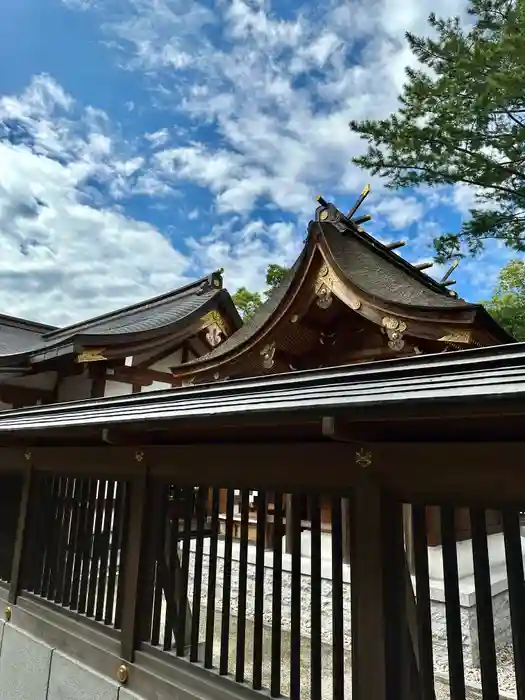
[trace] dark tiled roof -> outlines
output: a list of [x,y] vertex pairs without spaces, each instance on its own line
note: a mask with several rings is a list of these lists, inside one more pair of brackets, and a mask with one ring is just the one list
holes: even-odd
[[21,353],[27,351],[41,343],[42,335],[50,331],[55,330],[55,327],[6,315],[0,315],[0,356]]
[[75,336],[111,336],[149,331],[164,327],[180,321],[200,308],[218,294],[219,290],[210,288],[197,295],[194,289],[183,294],[174,294],[167,298],[155,299],[136,306],[95,319],[82,324],[64,328],[47,334],[44,338],[46,342],[53,342]]
[[42,345],[42,333],[30,332],[24,329],[15,327],[10,325],[6,325],[0,320],[0,356],[19,355],[30,351]]
[[344,234],[331,224],[321,224],[325,240],[335,260],[349,279],[367,294],[395,303],[412,306],[447,309],[458,308],[472,308],[473,305],[449,295],[445,289],[441,290],[437,284],[414,268],[409,268],[407,263],[366,234],[361,235],[349,229]]
[[188,286],[125,308],[79,323],[60,329],[56,329],[49,326],[42,326],[40,332],[34,330],[30,331],[9,322],[9,317],[0,318],[0,355],[5,361],[10,356],[29,355],[70,343],[76,340],[84,341],[96,338],[98,342],[110,342],[123,335],[152,332],[172,325],[202,310],[212,302],[214,298],[219,296],[226,304],[229,300],[234,320],[241,323],[236,311],[227,292],[213,285],[213,276],[202,279]]

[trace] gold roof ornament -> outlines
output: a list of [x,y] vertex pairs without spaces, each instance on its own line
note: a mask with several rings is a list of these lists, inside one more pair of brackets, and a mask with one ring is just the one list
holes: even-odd
[[77,355],[76,362],[80,364],[81,363],[87,363],[107,360],[107,356],[104,356],[105,348],[92,348],[81,351]]
[[363,189],[355,204],[354,205],[347,215],[346,215],[348,219],[352,219],[352,218],[369,194],[372,189],[368,183]]
[[449,330],[447,333],[439,338],[439,341],[444,342],[460,344],[461,343],[466,344],[471,343],[472,337],[472,332],[469,330]]

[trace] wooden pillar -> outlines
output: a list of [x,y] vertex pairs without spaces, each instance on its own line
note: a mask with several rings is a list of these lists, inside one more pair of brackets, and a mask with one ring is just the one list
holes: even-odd
[[360,474],[354,492],[353,506],[351,559],[352,583],[352,700],[387,700],[386,643],[386,628],[385,599],[383,587],[383,547],[381,523],[381,495],[379,487],[366,472]]
[[129,483],[129,518],[127,535],[128,540],[124,565],[124,583],[123,620],[121,634],[121,658],[132,663],[138,638],[138,629],[140,628],[138,602],[143,603],[139,592],[143,587],[140,575],[141,571],[141,560],[144,559],[147,547],[152,548],[153,543],[148,543],[145,513],[148,494],[148,488],[147,469],[145,464],[142,473],[132,477]]
[[104,397],[105,393],[106,381],[105,377],[107,362],[98,362],[90,365],[89,370],[89,375],[92,381],[90,393],[90,398],[99,398]]
[[21,494],[15,544],[13,554],[10,585],[9,590],[8,599],[10,603],[15,603],[18,595],[20,578],[24,548],[26,531],[26,524],[28,519],[29,509],[28,507],[30,498],[33,470],[30,451],[25,453],[28,458],[28,464],[24,476],[24,481]]
[[400,697],[409,700],[419,699],[417,662],[414,651],[413,626],[409,624],[409,613],[414,616],[408,589],[409,581],[404,549],[402,504],[392,496],[385,494],[374,475],[365,469],[358,475],[353,498],[351,537],[352,612],[352,700],[389,700]]

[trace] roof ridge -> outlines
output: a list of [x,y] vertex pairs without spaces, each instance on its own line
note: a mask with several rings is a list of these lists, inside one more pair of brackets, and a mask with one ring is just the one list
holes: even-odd
[[133,311],[142,310],[161,302],[184,296],[190,294],[191,292],[198,293],[201,288],[204,292],[206,287],[214,287],[218,290],[222,288],[222,272],[217,270],[195,281],[184,286],[121,308],[60,328],[52,330],[42,336],[46,339],[51,339],[62,334],[78,331],[102,321],[108,320]]
[[32,330],[43,333],[47,331],[50,332],[57,329],[59,327],[48,324],[20,318],[15,316],[4,314],[0,314],[0,324],[11,325],[11,326],[26,330]]
[[[309,227],[317,223],[322,229],[324,224],[330,224],[338,230],[342,237],[352,234],[384,258],[403,269],[409,274],[420,281],[437,294],[450,298],[457,298],[449,289],[440,282],[421,270],[383,243],[377,238],[368,232],[361,226],[341,212],[333,203],[324,200],[316,209],[314,220],[309,223]],[[322,211],[325,216],[320,216]]]

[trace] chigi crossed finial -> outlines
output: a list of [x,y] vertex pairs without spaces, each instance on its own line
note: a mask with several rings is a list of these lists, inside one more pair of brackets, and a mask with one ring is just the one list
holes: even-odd
[[[371,215],[365,215],[355,219],[352,218],[360,207],[372,189],[368,183],[362,191],[356,202],[349,212],[344,217],[349,220],[351,220],[356,226],[372,219]],[[317,200],[320,206],[324,208],[320,213],[319,217],[321,221],[327,219],[329,215],[329,208],[334,206],[329,203],[322,195],[318,195]]]

